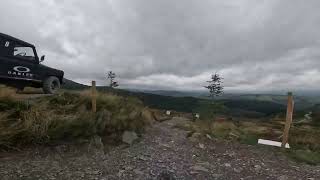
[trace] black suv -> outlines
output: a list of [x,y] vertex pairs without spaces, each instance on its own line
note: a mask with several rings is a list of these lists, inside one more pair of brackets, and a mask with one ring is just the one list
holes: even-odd
[[63,81],[64,72],[60,70],[54,69],[40,64],[40,62],[44,61],[45,56],[43,56],[39,59],[34,45],[28,43],[18,39],[5,34],[0,33],[0,83],[10,86],[15,87],[19,90],[23,90],[27,86],[38,88],[42,87],[45,93],[50,94],[54,94],[60,87]]

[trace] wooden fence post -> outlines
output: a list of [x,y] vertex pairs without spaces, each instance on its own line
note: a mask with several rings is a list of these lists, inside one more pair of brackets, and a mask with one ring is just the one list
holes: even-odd
[[294,103],[293,99],[293,95],[290,91],[288,94],[288,101],[287,110],[285,126],[284,131],[282,142],[282,148],[285,148],[287,143],[288,143],[289,133],[290,128],[291,126],[293,115]]
[[92,96],[92,109],[93,113],[96,113],[96,109],[97,111],[96,106],[96,99],[97,95],[96,90],[96,82],[94,81],[92,81],[92,86],[91,90]]

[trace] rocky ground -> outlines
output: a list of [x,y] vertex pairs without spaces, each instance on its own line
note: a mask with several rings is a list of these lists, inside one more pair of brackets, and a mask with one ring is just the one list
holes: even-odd
[[113,179],[228,179],[277,179],[281,180],[292,179],[320,179],[320,167],[300,164],[295,163],[289,160],[276,149],[263,146],[252,146],[235,143],[216,140],[209,137],[201,137],[193,139],[187,138],[187,132],[180,129],[174,128],[175,124],[186,120],[181,118],[174,118],[168,121],[153,125],[139,141],[131,146],[119,146],[111,148],[104,147],[100,142],[99,137],[94,138],[89,145],[78,146],[70,145],[63,145],[48,147],[39,147],[28,150],[23,150],[22,152],[0,153],[0,176],[2,180],[21,179]]

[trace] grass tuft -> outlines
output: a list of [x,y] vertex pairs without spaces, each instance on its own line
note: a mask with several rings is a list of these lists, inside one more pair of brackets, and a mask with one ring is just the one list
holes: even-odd
[[287,152],[288,156],[295,160],[296,161],[302,163],[306,163],[311,165],[315,165],[320,164],[320,152],[315,152],[308,150],[291,150]]
[[102,93],[98,93],[97,102],[97,113],[93,114],[91,111],[91,97],[89,92],[84,91],[80,93],[74,93],[66,92],[58,95],[38,98],[30,100],[19,101],[11,96],[0,97],[0,108],[1,112],[0,119],[0,147],[15,147],[31,143],[38,144],[49,143],[53,141],[81,138],[86,138],[97,134],[101,135],[120,134],[126,130],[132,130],[140,133],[144,131],[144,127],[152,123],[152,115],[148,109],[144,107],[142,102],[134,98],[126,98]]

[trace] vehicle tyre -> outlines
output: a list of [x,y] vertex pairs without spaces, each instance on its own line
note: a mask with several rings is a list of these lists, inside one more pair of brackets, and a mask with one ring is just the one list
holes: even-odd
[[43,83],[43,90],[45,94],[53,94],[57,93],[57,92],[60,88],[60,81],[57,77],[51,76],[47,78]]

